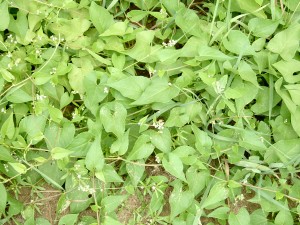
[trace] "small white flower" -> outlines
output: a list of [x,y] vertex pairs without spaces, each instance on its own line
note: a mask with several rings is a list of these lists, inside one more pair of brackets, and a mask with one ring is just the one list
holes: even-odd
[[9,172],[8,165],[7,164],[3,164],[4,168],[6,172]]
[[153,125],[156,129],[160,130],[164,129],[164,121],[160,119],[160,120],[157,121],[153,123]]
[[8,58],[11,58],[12,56],[11,52],[10,51],[7,55]]
[[50,75],[54,75],[56,73],[57,69],[56,67],[53,67],[51,71],[50,70]]
[[77,178],[80,179],[81,179],[81,175],[79,174],[77,174]]
[[162,45],[165,47],[172,47],[176,45],[177,41],[172,39],[171,40],[170,39],[168,43],[163,42]]
[[156,154],[155,159],[155,160],[158,164],[159,163],[162,161],[160,159]]
[[17,66],[18,66],[21,60],[20,58],[17,58],[14,63],[16,67]]
[[7,66],[7,67],[10,71],[12,68],[12,64],[10,62]]
[[108,87],[104,87],[104,92],[105,94],[109,93],[109,88]]
[[155,191],[156,189],[155,185],[154,187],[153,185],[151,188],[152,191]]
[[168,44],[164,42],[162,44],[165,48],[166,46],[167,48]]
[[53,35],[49,37],[51,38],[50,39],[55,42],[56,41],[59,39],[55,36]]
[[35,54],[38,56],[40,56],[42,52],[40,49],[36,49]]
[[5,114],[6,113],[6,109],[4,107],[3,109],[2,107],[1,112]]
[[72,114],[72,119],[75,119],[77,115],[76,111],[75,113],[74,111]]
[[169,82],[168,85],[171,86],[172,86],[172,83]]
[[47,98],[47,96],[43,95],[36,94],[36,99],[37,101],[41,101]]

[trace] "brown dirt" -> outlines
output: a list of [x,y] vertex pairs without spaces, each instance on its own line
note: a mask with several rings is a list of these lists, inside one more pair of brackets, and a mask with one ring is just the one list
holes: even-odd
[[[57,202],[61,194],[61,192],[55,189],[51,186],[50,185],[45,183],[41,186],[45,189],[44,190],[40,190],[38,191],[40,196],[37,195],[36,190],[34,194],[31,188],[29,187],[21,187],[18,196],[18,200],[23,203],[24,203],[25,206],[32,205],[36,205],[39,210],[39,211],[35,210],[35,218],[37,218],[42,217],[46,219],[52,224],[57,224],[56,208]],[[14,219],[20,223],[25,223],[24,219],[21,215],[17,215]],[[11,221],[7,224],[12,224],[10,225],[16,224],[12,221]]]

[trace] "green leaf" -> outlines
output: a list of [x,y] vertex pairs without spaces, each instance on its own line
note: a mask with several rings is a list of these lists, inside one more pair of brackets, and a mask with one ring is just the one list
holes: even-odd
[[216,182],[211,189],[207,198],[203,200],[203,203],[201,202],[202,203],[201,208],[208,208],[218,203],[219,203],[227,198],[228,198],[229,192],[228,188],[225,187],[225,183],[223,182]]
[[289,83],[295,83],[300,81],[300,75],[296,75],[300,70],[300,64],[299,60],[293,59],[287,61],[283,60],[279,61],[273,64],[273,65],[282,75],[285,81]]
[[65,158],[66,157],[68,156],[73,152],[71,151],[70,150],[59,147],[56,147],[51,150],[51,154],[52,158],[56,160]]
[[90,147],[88,151],[86,156],[85,161],[86,168],[90,170],[91,171],[98,171],[102,170],[103,167],[105,162],[104,163],[104,158],[99,138],[96,138],[95,140]]
[[238,214],[235,215],[233,212],[230,212],[228,220],[229,224],[230,225],[249,225],[250,223],[250,216],[248,212],[245,208],[240,208]]
[[178,156],[171,152],[166,155],[167,157],[168,158],[164,157],[162,160],[162,164],[165,170],[171,174],[172,175],[181,180],[186,182],[185,173],[184,175],[183,168],[183,164],[181,160]]
[[126,166],[126,170],[131,179],[133,185],[136,186],[140,181],[144,173],[145,169],[144,163],[145,164],[144,160],[138,160],[137,162],[133,164],[134,163],[127,163]]
[[78,216],[78,214],[67,214],[60,218],[58,225],[73,225],[77,222]]
[[112,25],[114,24],[113,16],[110,14],[108,10],[107,10],[103,7],[98,5],[94,2],[92,2],[89,8],[89,10],[90,18],[93,24],[96,28],[99,33],[101,34],[106,30]]
[[229,51],[238,55],[250,55],[254,54],[254,50],[253,50],[249,40],[245,33],[242,32],[238,30],[231,30],[229,34],[228,35],[228,39],[224,39],[223,42],[224,47]]
[[123,104],[116,102],[111,102],[103,105],[100,110],[100,119],[106,132],[111,132],[115,134],[118,138],[122,138],[125,132],[125,125],[127,113],[126,109],[123,105]]
[[19,174],[23,174],[27,172],[27,170],[26,166],[20,163],[8,162],[9,165]]
[[28,95],[28,91],[21,87],[14,87],[16,88],[12,88],[6,95],[6,99],[11,102],[14,103],[19,103],[28,102],[33,100],[33,98],[29,93]]
[[151,81],[151,80],[144,77],[138,76],[130,76],[116,82],[108,84],[108,86],[113,88],[120,92],[123,96],[134,100],[137,100],[141,95],[144,91],[149,85]]
[[3,31],[8,28],[10,20],[10,18],[8,8],[8,3],[5,1],[3,1],[0,5],[0,22],[1,20],[0,27],[0,31]]
[[193,35],[200,38],[203,33],[204,32],[201,32],[200,20],[198,16],[194,10],[189,9],[185,7],[181,7],[176,13],[175,22],[176,24],[184,33]]
[[197,60],[202,61],[207,60],[211,60],[224,61],[232,59],[233,58],[226,55],[217,49],[215,48],[209,47],[204,45],[200,46],[198,53],[200,55],[196,57]]
[[182,184],[180,182],[179,184],[177,183],[174,188],[169,198],[169,201],[171,209],[171,213],[170,215],[171,219],[173,219],[178,215],[188,209],[189,206],[193,203],[194,197],[192,192],[188,191],[184,191],[182,188]]
[[250,216],[251,221],[250,224],[255,224],[266,225],[268,224],[267,213],[265,212],[261,209],[258,209],[254,211]]
[[286,29],[276,34],[269,42],[267,46],[267,50],[268,49],[272,52],[280,54],[281,57],[285,60],[291,60],[294,56],[299,46],[300,32],[300,26],[299,24],[295,24],[290,26]]
[[275,224],[276,225],[293,225],[294,223],[293,217],[292,216],[290,212],[291,211],[282,210],[281,209],[277,215],[276,214],[275,221],[274,220]]
[[201,130],[194,125],[192,127],[193,132],[195,136],[196,143],[195,144],[196,149],[202,154],[207,156],[208,155],[210,154],[212,145],[212,141],[210,137],[209,137],[207,133]]
[[130,129],[128,129],[121,138],[119,138],[113,143],[112,144],[110,148],[110,152],[113,153],[118,152],[118,155],[123,155],[127,152],[129,144],[129,135]]
[[0,203],[0,215],[6,214],[5,213],[6,206],[7,200],[7,194],[6,189],[2,183],[0,183],[0,196],[1,194]]
[[133,31],[133,29],[127,29],[128,27],[127,28],[127,23],[123,22],[117,22],[112,25],[104,32],[99,36],[101,36],[105,37],[106,36],[122,36]]
[[139,136],[134,145],[132,150],[130,151],[128,156],[127,159],[130,160],[146,159],[147,158],[151,155],[154,149],[155,148],[153,144],[150,143],[150,139],[149,136],[145,135],[140,135],[142,136]]
[[3,124],[1,128],[1,136],[4,138],[6,136],[10,139],[12,139],[14,137],[15,131],[15,127],[13,119],[13,113],[11,113],[11,114]]
[[164,128],[161,132],[153,131],[155,130],[150,130],[147,132],[144,133],[147,134],[151,137],[150,138],[151,142],[156,148],[165,153],[170,152],[171,150],[172,143],[171,134],[169,130],[169,129]]
[[197,195],[203,190],[207,183],[209,178],[209,172],[207,171],[202,171],[198,172],[196,168],[192,167],[191,167],[187,170],[186,175],[187,181],[189,188],[193,193],[195,196]]
[[[54,23],[49,23],[48,28],[51,32],[59,37],[60,36],[64,37],[67,41],[72,41],[78,39],[78,37],[83,36],[83,33],[87,31],[89,29],[90,25],[90,21],[86,19],[82,18],[74,18],[69,20],[67,19],[61,18],[57,18],[56,22]],[[76,27],[76,29],[73,28]]]
[[239,74],[243,80],[248,81],[255,85],[255,86],[259,87],[259,83],[258,85],[256,74],[252,69],[250,65],[244,61],[241,61],[238,67],[238,70]]
[[[104,220],[103,225],[113,225],[111,224],[116,225],[123,225],[123,224],[116,220],[108,216],[105,216]],[[96,225],[96,223],[94,224]],[[92,225],[94,225],[93,223]]]
[[137,60],[141,62],[145,62],[152,61],[151,57],[155,51],[153,50],[152,49],[151,44],[154,38],[154,31],[150,30],[146,30],[148,31],[142,31],[137,33],[136,36],[136,42],[133,48],[130,49],[125,52],[128,55],[132,58]]
[[260,18],[265,18],[267,17],[263,10],[258,10],[262,7],[255,1],[251,1],[237,0],[237,2],[239,6],[242,10],[246,12],[251,13],[256,16]]
[[130,104],[135,105],[143,105],[150,104],[155,102],[162,103],[166,103],[170,101],[179,94],[179,90],[171,84],[169,83],[167,79],[156,77],[156,79],[152,79],[150,84],[145,90],[139,98],[135,101]]
[[107,196],[101,200],[101,206],[104,207],[105,213],[110,213],[114,211],[127,197],[126,195],[110,195],[112,196]]
[[224,220],[228,219],[228,212],[231,210],[227,207],[220,207],[216,209],[215,210],[208,214],[208,217],[216,218],[219,219]]
[[279,24],[279,21],[275,21],[267,19],[259,18],[254,18],[250,20],[248,24],[249,29],[255,36],[260,37],[267,38],[273,34],[277,28]]
[[[103,181],[106,182],[123,182],[123,180],[118,174],[112,165],[106,164],[105,164],[102,171],[104,179]],[[97,172],[96,175],[97,177]]]
[[[11,81],[15,80],[14,74],[13,76],[9,71],[8,71],[2,68],[0,68],[0,73],[4,79],[8,82],[13,82]],[[0,15],[1,17],[1,13]],[[0,25],[1,27],[1,23]]]
[[54,122],[59,123],[60,123],[63,118],[63,114],[62,111],[50,105],[49,104],[48,108],[50,116],[50,117]]
[[16,162],[16,160],[12,157],[12,153],[6,148],[4,146],[0,145],[0,160],[7,162]]

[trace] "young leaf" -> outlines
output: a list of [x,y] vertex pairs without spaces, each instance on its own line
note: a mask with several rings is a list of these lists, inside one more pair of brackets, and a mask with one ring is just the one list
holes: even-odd
[[4,138],[6,136],[10,139],[12,139],[15,133],[15,128],[13,118],[13,113],[11,113],[11,114],[3,124],[1,128],[1,136]]
[[150,143],[150,139],[149,136],[143,135],[141,135],[136,141],[134,145],[132,150],[130,151],[128,156],[127,159],[130,160],[146,159],[147,158],[151,155],[154,149],[155,148],[153,144]]
[[167,159],[165,156],[162,160],[162,164],[165,170],[177,178],[181,180],[186,182],[185,173],[184,175],[183,168],[183,164],[181,160],[178,156],[171,152],[167,154]]
[[0,31],[3,31],[8,28],[9,22],[10,22],[10,18],[8,8],[8,3],[5,1],[3,1],[0,5],[0,22],[1,20],[0,27]]
[[99,33],[101,34],[106,30],[112,25],[114,24],[113,16],[109,13],[109,11],[104,8],[103,7],[98,5],[94,2],[92,2],[89,9],[90,18],[93,24],[96,28]]
[[228,188],[225,187],[225,183],[223,182],[216,182],[211,189],[207,198],[203,200],[203,202],[201,208],[208,208],[211,206],[224,200],[228,197],[229,192]]
[[5,210],[7,201],[7,194],[6,189],[2,183],[0,183],[0,197],[1,195],[0,202],[0,215],[1,215],[5,214]]
[[65,158],[66,157],[68,156],[73,152],[71,151],[70,150],[59,147],[56,147],[51,150],[51,154],[52,158],[56,160]]
[[245,208],[240,208],[240,209],[237,215],[236,215],[232,212],[230,212],[228,220],[229,224],[230,225],[249,225],[250,223],[250,216],[248,212]]
[[144,78],[146,77],[136,76],[130,76],[118,81],[107,85],[115,89],[120,92],[123,96],[131,99],[136,100],[140,97],[144,90],[148,87],[150,83],[150,79]]
[[194,196],[192,192],[182,190],[182,185],[181,183],[177,183],[174,188],[169,198],[169,201],[171,209],[171,213],[170,215],[171,219],[173,219],[178,215],[188,209],[188,208],[193,202]]
[[88,151],[86,156],[85,161],[86,168],[90,170],[91,171],[101,171],[104,165],[104,158],[103,153],[101,147],[99,138],[96,138],[90,147]]
[[179,89],[178,89],[171,84],[165,79],[157,77],[157,78],[152,80],[151,83],[145,90],[142,94],[136,101],[132,102],[132,105],[144,105],[156,102],[161,103],[166,103],[170,101],[179,94]]
[[107,196],[101,200],[101,206],[103,206],[105,210],[106,213],[110,213],[114,211],[127,197],[126,195],[113,195],[111,196]]

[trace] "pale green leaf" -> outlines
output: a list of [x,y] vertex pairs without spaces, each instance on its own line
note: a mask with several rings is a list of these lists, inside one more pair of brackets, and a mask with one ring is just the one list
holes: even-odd
[[104,164],[104,158],[103,153],[101,147],[99,138],[97,138],[91,145],[88,151],[86,156],[85,161],[86,168],[90,170],[91,171],[99,171],[103,168]]
[[162,160],[162,164],[165,170],[170,173],[170,174],[183,181],[186,181],[185,175],[183,171],[183,164],[181,160],[178,156],[173,153],[168,153],[167,155],[167,159],[165,156]]

